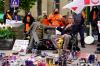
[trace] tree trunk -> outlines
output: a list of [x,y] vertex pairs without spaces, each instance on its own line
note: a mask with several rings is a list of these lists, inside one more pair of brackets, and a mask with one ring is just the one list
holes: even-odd
[[38,16],[42,15],[42,0],[37,0],[37,6]]
[[55,0],[55,8],[56,8],[60,9],[60,0]]
[[10,9],[10,4],[9,6],[10,1],[9,3],[10,0],[4,0],[4,12],[5,14],[7,10]]

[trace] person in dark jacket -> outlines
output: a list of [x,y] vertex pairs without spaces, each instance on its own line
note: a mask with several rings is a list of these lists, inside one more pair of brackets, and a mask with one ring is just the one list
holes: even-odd
[[6,19],[12,20],[12,14],[10,10],[7,10],[7,11],[4,16],[3,18],[4,20],[4,25],[6,23]]
[[16,11],[13,16],[13,20],[18,21],[22,20],[21,19],[21,18],[17,13]]
[[35,23],[35,20],[32,16],[30,12],[26,15],[25,16],[23,20],[25,27],[25,31],[26,33],[29,29],[29,28],[34,21]]
[[98,28],[98,24],[97,26],[98,22],[99,20],[100,22],[100,17],[99,8],[98,10],[97,6],[93,6],[91,11],[90,14],[90,20],[92,28],[92,35],[95,36],[93,35],[98,35],[98,42],[100,42],[100,34]]
[[95,30],[95,29],[97,26],[97,18],[99,10],[98,9],[96,6],[93,6],[91,11],[90,14],[90,20],[93,30],[94,32]]
[[100,42],[100,33],[98,27],[97,22],[100,21],[100,12],[99,10],[97,15],[96,22],[96,28],[98,36],[98,42]]
[[85,48],[84,35],[84,19],[81,13],[80,14],[76,14],[72,15],[74,16],[74,24],[72,30],[74,34],[77,34],[79,31],[80,36],[81,40],[80,38],[81,46],[83,48]]

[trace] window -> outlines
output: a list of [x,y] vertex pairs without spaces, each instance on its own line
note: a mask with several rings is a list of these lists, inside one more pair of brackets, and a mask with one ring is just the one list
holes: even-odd
[[59,10],[60,6],[60,0],[54,0],[55,4],[55,8],[58,8]]

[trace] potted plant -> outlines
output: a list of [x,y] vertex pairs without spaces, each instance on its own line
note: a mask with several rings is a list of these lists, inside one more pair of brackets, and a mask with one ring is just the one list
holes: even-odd
[[7,49],[12,49],[13,44],[15,35],[16,34],[12,31],[11,26],[4,25],[0,25],[0,50],[4,50],[2,49],[7,50],[5,49],[9,50]]

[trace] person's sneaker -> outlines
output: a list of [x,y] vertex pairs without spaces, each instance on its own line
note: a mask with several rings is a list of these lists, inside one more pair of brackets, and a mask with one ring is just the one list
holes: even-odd
[[85,46],[83,45],[80,47],[85,48]]

